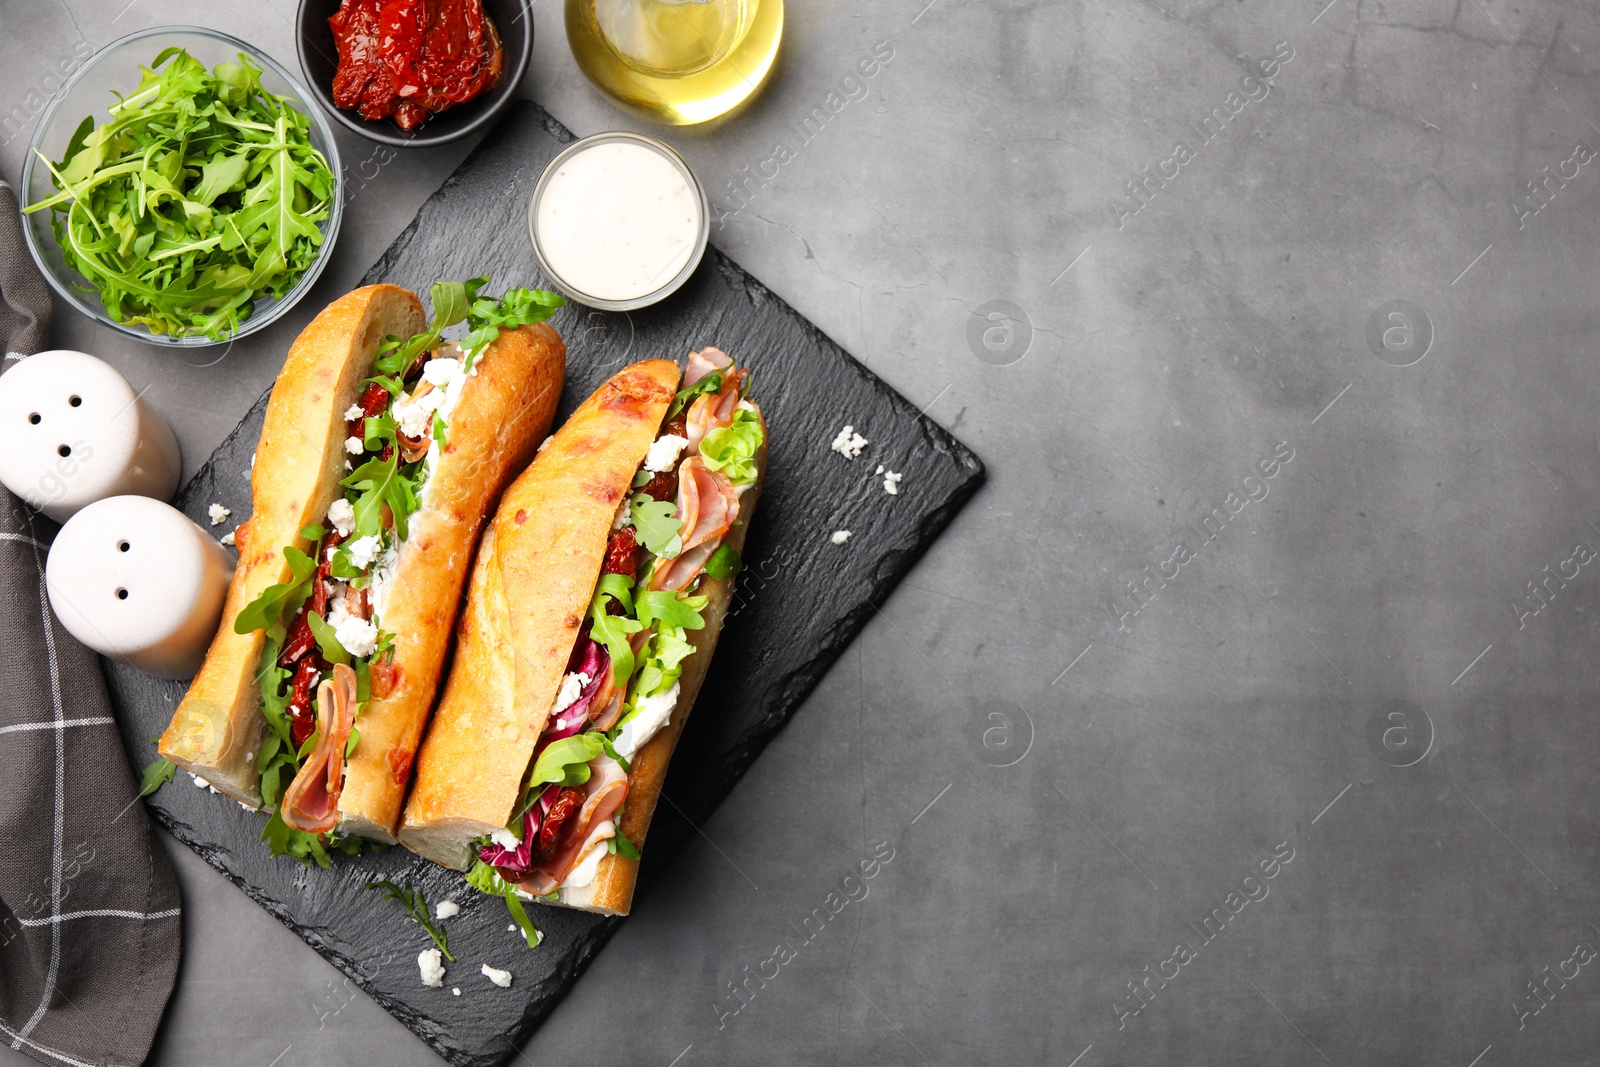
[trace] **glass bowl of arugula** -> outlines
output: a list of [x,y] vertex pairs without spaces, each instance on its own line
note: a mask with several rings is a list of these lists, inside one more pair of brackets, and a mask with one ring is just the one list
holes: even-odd
[[339,154],[328,123],[287,69],[257,49],[229,35],[197,27],[158,27],[124,37],[97,51],[61,88],[41,118],[23,168],[24,232],[30,250],[58,295],[81,312],[117,331],[153,344],[189,347],[226,342],[262,329],[287,312],[309,290],[330,256],[342,217],[343,191]]

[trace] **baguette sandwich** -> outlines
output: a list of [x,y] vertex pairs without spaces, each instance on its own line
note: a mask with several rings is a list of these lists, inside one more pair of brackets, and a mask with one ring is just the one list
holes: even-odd
[[639,856],[671,756],[707,671],[729,602],[765,466],[767,430],[758,407],[744,397],[748,374],[717,348],[690,354],[686,374],[669,360],[649,360],[625,368],[584,401],[506,493],[478,551],[452,670],[418,761],[417,778],[399,834],[400,843],[443,865],[466,871],[473,887],[504,897],[532,946],[537,940],[520,901],[529,898],[617,916],[631,907]]
[[[163,757],[244,804],[272,812],[263,835],[274,853],[327,864],[330,843],[353,852],[361,837],[392,843],[415,757],[438,686],[477,535],[504,485],[526,463],[554,417],[566,355],[560,337],[543,321],[563,302],[555,295],[514,289],[498,301],[477,297],[480,280],[434,285],[431,327],[415,293],[379,284],[347,294],[320,313],[295,341],[272,392],[252,470],[252,516],[235,533],[240,559],[226,597],[221,629],[158,746]],[[459,342],[443,342],[441,330],[465,319],[470,332]]]

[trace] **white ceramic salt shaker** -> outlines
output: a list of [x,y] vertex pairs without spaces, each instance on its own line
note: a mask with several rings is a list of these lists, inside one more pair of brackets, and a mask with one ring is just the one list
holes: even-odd
[[25,358],[0,377],[0,478],[0,482],[27,503],[62,523],[84,506],[108,497],[130,493],[170,501],[177,487],[182,463],[177,442],[170,427],[112,366],[84,352],[54,349]]
[[190,678],[198,669],[217,629],[234,564],[232,557],[211,535],[170,505],[144,496],[122,495],[101,500],[84,507],[63,526],[51,546],[46,566],[46,583],[52,607],[64,627],[86,646],[152,675],[169,678]]

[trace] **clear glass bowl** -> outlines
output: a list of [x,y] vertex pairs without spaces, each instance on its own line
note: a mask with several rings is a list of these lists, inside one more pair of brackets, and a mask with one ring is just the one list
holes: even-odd
[[[281,299],[264,294],[255,298],[253,312],[225,342],[262,330],[284,314],[311,289],[331,255],[342,219],[344,192],[341,159],[330,126],[307,92],[283,66],[250,44],[220,32],[197,27],[171,26],[147,29],[121,38],[99,50],[67,80],[42,114],[22,170],[22,203],[24,207],[57,193],[49,172],[34,150],[41,152],[53,163],[60,161],[74,132],[85,116],[93,116],[97,125],[110,119],[107,108],[116,101],[112,90],[127,94],[140,84],[140,65],[148,66],[163,49],[177,45],[209,68],[244,53],[262,69],[261,83],[268,92],[287,98],[310,119],[310,143],[327,158],[334,182],[330,216],[319,225],[324,238],[315,258],[290,290]],[[23,231],[31,253],[59,297],[84,314],[118,332],[152,344],[179,347],[200,347],[219,343],[203,336],[175,337],[151,332],[146,326],[115,322],[88,281],[66,264],[51,227],[50,209],[23,216]]]

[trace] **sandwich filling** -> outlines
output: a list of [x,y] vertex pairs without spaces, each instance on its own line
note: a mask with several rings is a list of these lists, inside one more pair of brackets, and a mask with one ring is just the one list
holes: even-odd
[[[358,748],[360,711],[372,696],[385,696],[396,682],[395,638],[381,626],[400,548],[407,538],[412,517],[427,504],[430,480],[449,437],[450,420],[464,387],[500,330],[543,321],[565,302],[555,294],[517,288],[496,301],[476,295],[488,278],[460,283],[436,283],[431,291],[436,316],[427,331],[407,339],[385,338],[359,399],[345,411],[345,475],[324,522],[300,530],[306,548],[289,544],[282,551],[291,569],[290,581],[270,587],[239,613],[233,628],[241,634],[263,629],[266,639],[257,676],[268,733],[255,758],[263,805],[272,814],[262,834],[272,853],[328,866],[328,846],[353,854],[360,840],[337,834],[346,761]],[[464,320],[470,331],[460,341],[444,343],[441,332]]]
[[632,759],[668,722],[678,703],[683,662],[697,649],[690,634],[705,627],[703,580],[732,578],[742,565],[738,553],[723,540],[740,518],[740,500],[757,479],[764,429],[755,407],[744,400],[749,374],[718,348],[691,353],[685,376],[657,440],[651,445],[614,522],[591,604],[507,827],[475,842],[477,859],[467,878],[478,889],[504,897],[532,946],[537,940],[517,898],[553,897],[590,884],[607,853],[637,859],[639,852],[619,829],[628,794]]

